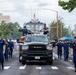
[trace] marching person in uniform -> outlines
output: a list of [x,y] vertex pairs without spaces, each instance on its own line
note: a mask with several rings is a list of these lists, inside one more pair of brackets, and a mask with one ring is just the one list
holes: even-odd
[[12,59],[13,52],[14,44],[10,38],[9,42],[10,54],[10,55]]
[[4,40],[1,38],[1,34],[0,37],[0,62],[2,65],[2,69],[4,69],[4,56],[6,47],[5,44]]
[[21,29],[18,31],[22,32],[22,36],[26,36],[28,33],[28,31],[25,25],[24,28],[25,29]]
[[62,47],[63,45],[60,40],[59,41],[56,46],[57,46],[57,48],[58,60],[60,58],[61,60],[62,54]]
[[73,61],[75,69],[75,73],[76,71],[76,35],[74,38],[74,42],[72,43],[73,55]]
[[69,43],[65,40],[63,45],[64,51],[64,61],[68,61],[69,53]]
[[9,44],[7,40],[5,42],[6,47],[5,54],[5,60],[8,61],[9,49]]

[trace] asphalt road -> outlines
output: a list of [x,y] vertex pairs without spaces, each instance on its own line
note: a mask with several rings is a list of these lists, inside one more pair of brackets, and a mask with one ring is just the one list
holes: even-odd
[[18,51],[14,51],[13,58],[9,58],[9,61],[6,62],[5,60],[5,65],[4,70],[0,70],[0,75],[76,75],[76,72],[75,74],[73,64],[71,59],[68,60],[70,61],[65,62],[63,59],[63,57],[61,60],[57,59],[57,56],[54,52],[54,62],[52,66],[44,63],[30,63],[23,66],[21,65],[23,64],[19,63],[18,58]]

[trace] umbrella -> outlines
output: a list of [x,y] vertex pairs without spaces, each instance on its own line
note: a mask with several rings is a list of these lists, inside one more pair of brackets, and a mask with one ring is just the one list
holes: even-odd
[[65,40],[72,41],[73,39],[73,38],[69,36],[65,36]]
[[72,41],[73,39],[73,38],[69,36],[65,36],[61,38],[58,40],[63,40],[61,41],[65,40]]

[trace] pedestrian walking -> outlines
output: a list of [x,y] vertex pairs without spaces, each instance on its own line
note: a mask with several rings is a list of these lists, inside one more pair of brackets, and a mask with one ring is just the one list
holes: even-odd
[[4,58],[5,50],[6,46],[5,48],[5,43],[0,34],[0,62],[2,66],[2,69],[4,69]]
[[58,60],[60,58],[61,60],[62,54],[62,47],[63,45],[61,41],[59,39],[59,41],[56,46],[57,46],[57,48]]
[[75,69],[75,73],[76,71],[76,35],[74,38],[74,43],[73,41],[71,48],[72,46],[73,52],[73,61]]
[[10,38],[9,42],[10,54],[9,56],[12,58],[13,52],[14,44]]
[[66,39],[63,44],[64,52],[64,61],[68,61],[69,53],[69,44]]
[[9,45],[8,41],[5,41],[6,48],[5,53],[5,60],[8,61],[9,50],[10,48],[9,49]]

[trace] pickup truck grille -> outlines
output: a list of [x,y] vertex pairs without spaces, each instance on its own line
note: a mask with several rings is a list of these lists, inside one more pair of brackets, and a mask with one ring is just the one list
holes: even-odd
[[41,52],[46,50],[46,45],[42,45],[38,44],[40,45],[29,45],[29,50],[32,51],[37,52]]

